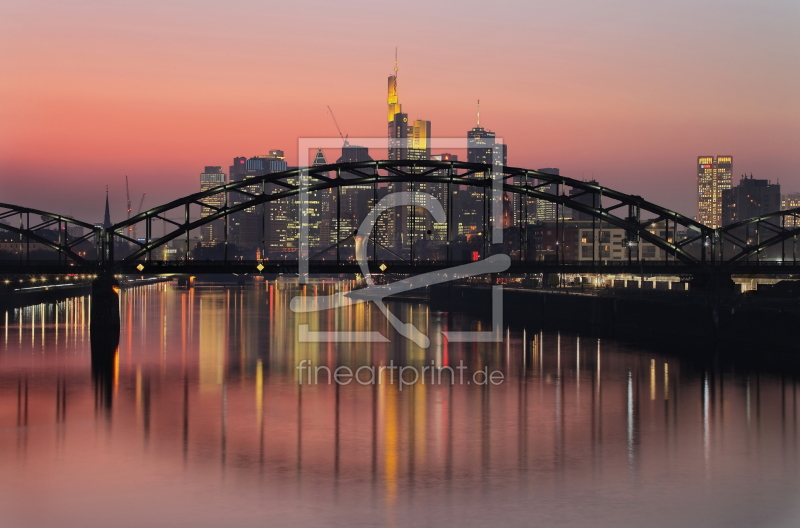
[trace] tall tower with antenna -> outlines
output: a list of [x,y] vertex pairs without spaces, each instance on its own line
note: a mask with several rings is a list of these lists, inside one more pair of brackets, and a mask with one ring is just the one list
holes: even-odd
[[399,102],[397,81],[398,77],[398,71],[397,48],[395,54],[394,70],[393,74],[388,77],[388,95],[387,99],[388,107],[388,159],[393,160],[407,159],[406,151],[408,140],[408,116],[402,112],[402,107]]

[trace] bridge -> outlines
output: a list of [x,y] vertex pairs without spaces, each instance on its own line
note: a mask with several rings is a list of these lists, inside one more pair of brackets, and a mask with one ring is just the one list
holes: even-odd
[[[781,211],[715,229],[642,198],[592,183],[532,170],[452,161],[392,160],[335,164],[271,173],[199,192],[154,208],[106,228],[56,214],[9,204],[0,204],[0,230],[13,236],[14,257],[0,260],[0,274],[65,273],[115,274],[298,273],[302,259],[308,273],[333,274],[362,272],[355,258],[356,247],[363,246],[370,273],[413,274],[439,270],[499,253],[510,255],[509,273],[627,273],[711,275],[742,273],[800,273],[796,243],[800,230],[800,209]],[[415,206],[381,215],[362,237],[356,224],[382,197],[404,191],[418,198]],[[269,237],[276,224],[296,243],[276,256]],[[213,225],[221,235],[218,247],[204,251],[197,247],[198,234]],[[241,255],[242,240],[231,241],[234,223],[249,237],[249,250],[256,255]],[[440,218],[431,218],[433,198],[441,204]],[[30,250],[31,244],[48,251],[44,259]],[[180,257],[167,257],[166,247]]]
[[621,273],[692,276],[694,286],[714,292],[732,285],[731,274],[763,273],[772,274],[800,273],[796,243],[800,230],[800,209],[781,211],[715,229],[642,198],[588,182],[527,169],[450,161],[393,160],[334,164],[265,174],[195,193],[151,209],[111,226],[98,226],[58,214],[10,204],[0,204],[0,232],[6,232],[0,259],[0,275],[61,274],[89,274],[94,278],[90,317],[93,348],[101,358],[111,357],[119,338],[118,274],[331,274],[354,273],[414,275],[488,259],[503,264],[503,274],[569,273]]

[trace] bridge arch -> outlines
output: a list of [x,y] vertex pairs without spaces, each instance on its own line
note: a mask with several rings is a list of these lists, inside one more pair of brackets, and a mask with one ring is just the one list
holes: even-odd
[[797,238],[800,234],[800,208],[793,208],[743,220],[723,227],[719,229],[720,252],[724,259],[726,252],[733,254],[725,260],[731,264],[748,260],[753,256],[757,258],[767,250],[781,244],[783,253],[785,253],[785,241],[792,240],[792,260],[797,261]]
[[[717,238],[714,230],[678,213],[638,197],[592,183],[532,170],[453,161],[426,161],[392,160],[385,161],[353,162],[290,170],[260,176],[202,191],[151,209],[113,226],[110,231],[113,239],[126,241],[136,249],[116,261],[127,266],[143,257],[148,260],[152,251],[180,237],[187,236],[193,230],[236,213],[283,199],[297,197],[302,192],[313,192],[359,186],[399,183],[434,183],[451,185],[447,190],[451,193],[454,185],[490,191],[495,184],[505,193],[553,203],[558,207],[571,209],[625,230],[635,239],[649,242],[684,264],[698,266],[715,259],[714,245]],[[144,222],[146,235],[144,243],[125,236],[128,227]],[[172,231],[156,238],[152,236],[154,219],[172,226]],[[669,235],[670,221],[674,228],[680,226],[692,235],[679,242]],[[192,206],[208,207],[212,212],[203,218],[191,220]],[[691,255],[686,249],[689,244],[701,244],[700,256]],[[660,222],[667,222],[666,237],[651,229]],[[183,217],[182,222],[167,218],[167,212],[177,212]],[[557,193],[543,191],[543,187],[556,185]],[[613,214],[618,209],[627,210],[627,216]],[[301,181],[308,183],[301,189]],[[212,201],[222,206],[209,205]]]
[[[54,250],[78,264],[85,266],[92,266],[92,259],[80,255],[74,250],[79,244],[94,239],[93,243],[96,260],[101,258],[101,250],[99,245],[102,229],[90,224],[54,213],[11,204],[0,203],[0,231],[6,231],[19,235],[21,240],[33,241]],[[68,226],[80,227],[88,232],[70,240]],[[53,229],[57,230],[58,235],[55,240],[47,237],[45,231]],[[17,225],[12,225],[6,221],[15,217]]]

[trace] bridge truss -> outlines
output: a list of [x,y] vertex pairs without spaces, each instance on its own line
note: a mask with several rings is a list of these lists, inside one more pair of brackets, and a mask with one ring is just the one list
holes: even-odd
[[[57,252],[59,258],[49,265],[69,265],[120,272],[254,272],[297,271],[297,257],[289,253],[276,260],[271,253],[271,238],[276,225],[282,225],[283,235],[296,240],[303,227],[296,211],[302,197],[321,222],[315,229],[329,233],[307,247],[311,272],[357,272],[353,248],[358,244],[367,244],[371,270],[387,264],[397,273],[439,269],[503,251],[512,257],[512,269],[520,272],[609,270],[663,273],[673,269],[677,273],[702,273],[712,271],[749,272],[754,266],[796,268],[796,243],[800,228],[800,209],[778,212],[714,230],[676,212],[643,199],[592,183],[532,170],[452,161],[421,161],[401,160],[334,164],[268,174],[202,191],[151,209],[106,229],[46,212],[0,203],[0,229],[13,234],[20,243],[37,242]],[[442,203],[447,221],[438,223],[436,234],[414,215],[424,215],[418,207],[387,214],[364,241],[355,234],[360,219],[352,217],[352,200],[374,205],[384,194],[400,191],[430,194]],[[213,258],[198,258],[197,247],[209,226],[215,226],[220,241]],[[531,225],[545,221],[551,232],[551,250],[535,237]],[[230,240],[237,221],[239,232],[247,231],[253,255],[241,255],[242,240]],[[470,232],[462,223],[464,195],[476,206]],[[575,237],[589,240],[580,256],[566,251]],[[660,258],[647,258],[642,251],[643,243],[656,247]],[[438,252],[423,254],[417,248],[420,244],[441,247]],[[609,248],[616,242],[625,258],[614,259]],[[612,241],[605,234],[612,227],[625,235]],[[69,238],[69,226],[83,228],[84,234]],[[492,240],[493,228],[500,228],[504,240]],[[503,210],[502,218],[493,225],[492,211]],[[28,262],[20,245],[18,263]],[[543,204],[549,204],[548,217],[541,215]],[[93,251],[77,251],[78,246],[93,246]],[[131,232],[145,233],[142,239],[130,237]],[[470,250],[465,256],[463,239]]]

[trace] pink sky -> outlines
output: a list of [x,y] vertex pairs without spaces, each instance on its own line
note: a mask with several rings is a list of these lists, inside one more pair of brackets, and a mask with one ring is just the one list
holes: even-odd
[[553,165],[572,178],[596,178],[601,184],[645,197],[692,216],[696,213],[694,164],[697,155],[733,154],[735,181],[742,172],[780,181],[784,191],[800,191],[800,32],[800,6],[786,1],[734,5],[720,1],[655,3],[570,1],[566,2],[425,2],[412,0],[400,3],[299,1],[279,3],[248,0],[131,2],[79,1],[69,3],[4,0],[0,12],[0,201],[32,206],[92,221],[101,220],[105,185],[110,187],[113,220],[124,219],[124,175],[130,175],[134,206],[144,190],[150,207],[198,190],[198,175],[206,164],[228,166],[234,156],[253,156],[280,147],[295,164],[298,138],[336,135],[325,106],[330,105],[350,136],[385,136],[385,79],[391,72],[395,45],[400,49],[399,98],[412,119],[431,119],[434,136],[462,136],[474,123],[475,99],[482,99],[482,124],[506,140],[511,165],[535,168]]

